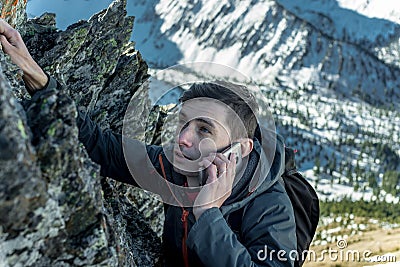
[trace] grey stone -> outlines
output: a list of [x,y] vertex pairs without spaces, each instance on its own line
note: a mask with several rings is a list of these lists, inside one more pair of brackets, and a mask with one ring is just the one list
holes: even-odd
[[[55,14],[47,13],[24,24],[19,24],[25,41],[33,56],[46,71],[66,85],[63,91],[50,90],[31,100],[24,88],[19,70],[2,55],[0,60],[4,75],[0,73],[0,256],[0,262],[6,266],[158,266],[161,261],[161,244],[160,239],[163,214],[162,205],[158,198],[150,193],[99,176],[99,166],[92,162],[78,139],[76,120],[78,109],[84,109],[102,128],[110,128],[116,132],[121,132],[125,111],[131,98],[137,97],[138,118],[136,123],[141,123],[139,116],[149,103],[145,86],[138,89],[148,77],[146,64],[129,40],[133,25],[133,17],[126,17],[126,1],[117,1],[112,3],[108,9],[92,16],[90,20],[77,22],[62,32],[55,27]],[[24,5],[17,13],[25,17]],[[137,138],[144,140],[144,133],[137,133]]]

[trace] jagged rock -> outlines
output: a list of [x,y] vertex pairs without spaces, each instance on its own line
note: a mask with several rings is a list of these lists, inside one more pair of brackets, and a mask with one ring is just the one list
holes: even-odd
[[[76,124],[77,108],[84,109],[102,126],[121,132],[124,113],[132,96],[137,98],[138,116],[149,104],[146,87],[139,87],[148,77],[146,64],[129,40],[133,24],[133,17],[126,17],[126,1],[116,0],[105,10],[91,17],[89,21],[81,21],[70,26],[64,31],[56,30],[54,14],[47,13],[26,23],[23,37],[32,55],[44,69],[66,85],[63,91],[51,91],[39,93],[29,101],[18,70],[2,57],[0,62],[9,83],[0,74],[0,181],[0,215],[0,261],[7,266],[86,266],[90,265],[117,266],[156,266],[160,261],[160,239],[163,211],[159,199],[147,192],[99,176],[99,167],[90,160],[83,146],[79,144]],[[144,133],[138,133],[137,137],[144,140]],[[17,100],[23,100],[24,110]]]
[[[25,33],[25,27],[27,18],[25,9],[26,7],[26,0],[0,0],[1,16],[3,19],[19,31],[23,36]],[[18,68],[8,60],[1,60],[1,66],[6,77],[10,82],[14,93],[19,99],[23,97],[23,95],[28,95],[25,89],[21,78],[22,75]]]
[[37,208],[43,207],[47,199],[46,194],[46,184],[41,178],[41,172],[36,163],[37,159],[34,149],[30,142],[30,138],[23,110],[21,106],[12,95],[11,90],[3,75],[0,72],[0,177],[1,181],[0,186],[0,226],[0,238],[1,242],[0,259],[5,258],[9,250],[19,250],[20,240],[31,231],[28,229],[27,225],[35,226],[41,219],[41,215],[34,212]]
[[27,2],[26,0],[1,0],[0,2],[1,14],[1,18],[3,18],[11,25],[17,29],[22,34],[24,34],[25,29],[24,25],[25,23],[27,18],[25,10]]

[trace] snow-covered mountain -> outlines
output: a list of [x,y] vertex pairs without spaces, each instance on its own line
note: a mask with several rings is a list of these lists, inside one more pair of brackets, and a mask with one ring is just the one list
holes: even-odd
[[[393,7],[382,8],[382,2],[362,0],[357,1],[333,0],[314,1],[284,0],[242,0],[208,1],[133,0],[128,2],[128,12],[136,17],[133,39],[148,62],[155,67],[167,67],[181,62],[196,61],[211,61],[227,65],[237,69],[264,85],[278,85],[310,86],[327,89],[334,93],[339,91],[348,95],[353,92],[369,95],[375,90],[379,93],[373,98],[384,103],[398,99],[399,87],[400,45],[399,41],[400,31],[400,8],[400,4],[389,0]],[[96,5],[87,1],[68,0],[46,3],[46,10],[60,9],[59,13],[66,13],[60,5],[67,5],[73,12],[75,18],[90,6],[90,13],[96,6],[103,8],[108,1],[96,1]],[[45,5],[39,0],[32,0],[28,6],[28,12],[39,13],[37,7]],[[395,92],[386,98],[381,92],[385,89]],[[373,13],[375,5],[381,8]],[[351,8],[363,11],[360,14]],[[82,8],[73,8],[80,4]]]
[[[127,13],[136,17],[132,38],[146,61],[156,70],[179,63],[198,61],[212,61],[237,69],[254,80],[270,101],[270,106],[275,117],[280,133],[287,137],[287,144],[298,148],[300,167],[317,186],[321,196],[330,199],[345,195],[349,195],[356,199],[364,198],[370,199],[373,194],[390,202],[399,200],[391,195],[377,191],[376,187],[385,187],[389,192],[388,179],[394,185],[394,191],[400,191],[399,181],[392,181],[400,169],[400,2],[396,0],[226,0],[219,1],[192,0],[129,0]],[[43,0],[31,0],[28,4],[28,15],[39,15],[41,10],[54,11],[63,22],[70,15],[70,23],[75,22],[78,9],[79,18],[88,18],[95,8],[102,9],[111,1],[98,1],[60,0],[48,2]],[[90,12],[83,14],[84,5],[90,6]],[[170,82],[175,82],[179,75],[175,75]]]
[[[152,64],[159,67],[170,66],[178,62],[199,61],[212,61],[234,67],[263,85],[293,86],[297,87],[310,86],[332,94],[343,93],[348,97],[352,93],[370,95],[375,90],[379,93],[373,98],[384,103],[392,101],[395,94],[397,100],[399,95],[399,47],[400,25],[396,22],[385,19],[367,17],[356,12],[342,7],[335,1],[287,1],[283,0],[271,1],[184,1],[155,0],[138,2],[130,6],[131,13],[137,16],[134,37],[138,47]],[[387,97],[382,93],[384,89],[395,91]]]

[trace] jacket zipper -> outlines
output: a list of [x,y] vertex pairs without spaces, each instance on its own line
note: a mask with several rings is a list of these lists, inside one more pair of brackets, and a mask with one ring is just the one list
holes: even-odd
[[189,267],[188,255],[186,243],[188,231],[188,223],[187,218],[189,214],[189,211],[188,211],[183,208],[182,209],[182,215],[181,220],[183,223],[183,228],[182,247],[182,252],[183,256],[184,264],[185,267]]
[[[188,222],[187,218],[190,212],[184,209],[182,204],[181,203],[182,211],[182,215],[181,220],[183,224],[183,228],[182,245],[182,250],[184,265],[185,267],[189,267],[188,253],[186,243],[188,232]],[[159,160],[162,172],[163,175],[165,180],[167,181],[167,177],[165,171],[164,165],[162,160],[162,156],[163,155],[159,154]],[[184,186],[186,187],[188,186],[187,182],[185,182]],[[173,191],[170,188],[171,192]],[[169,186],[167,182],[168,188]]]

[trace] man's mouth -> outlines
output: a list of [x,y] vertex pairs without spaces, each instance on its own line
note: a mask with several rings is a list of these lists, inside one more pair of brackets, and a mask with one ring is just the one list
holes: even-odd
[[190,157],[186,155],[179,150],[175,149],[174,152],[176,156],[187,159],[188,160],[192,160],[190,161],[194,160]]

